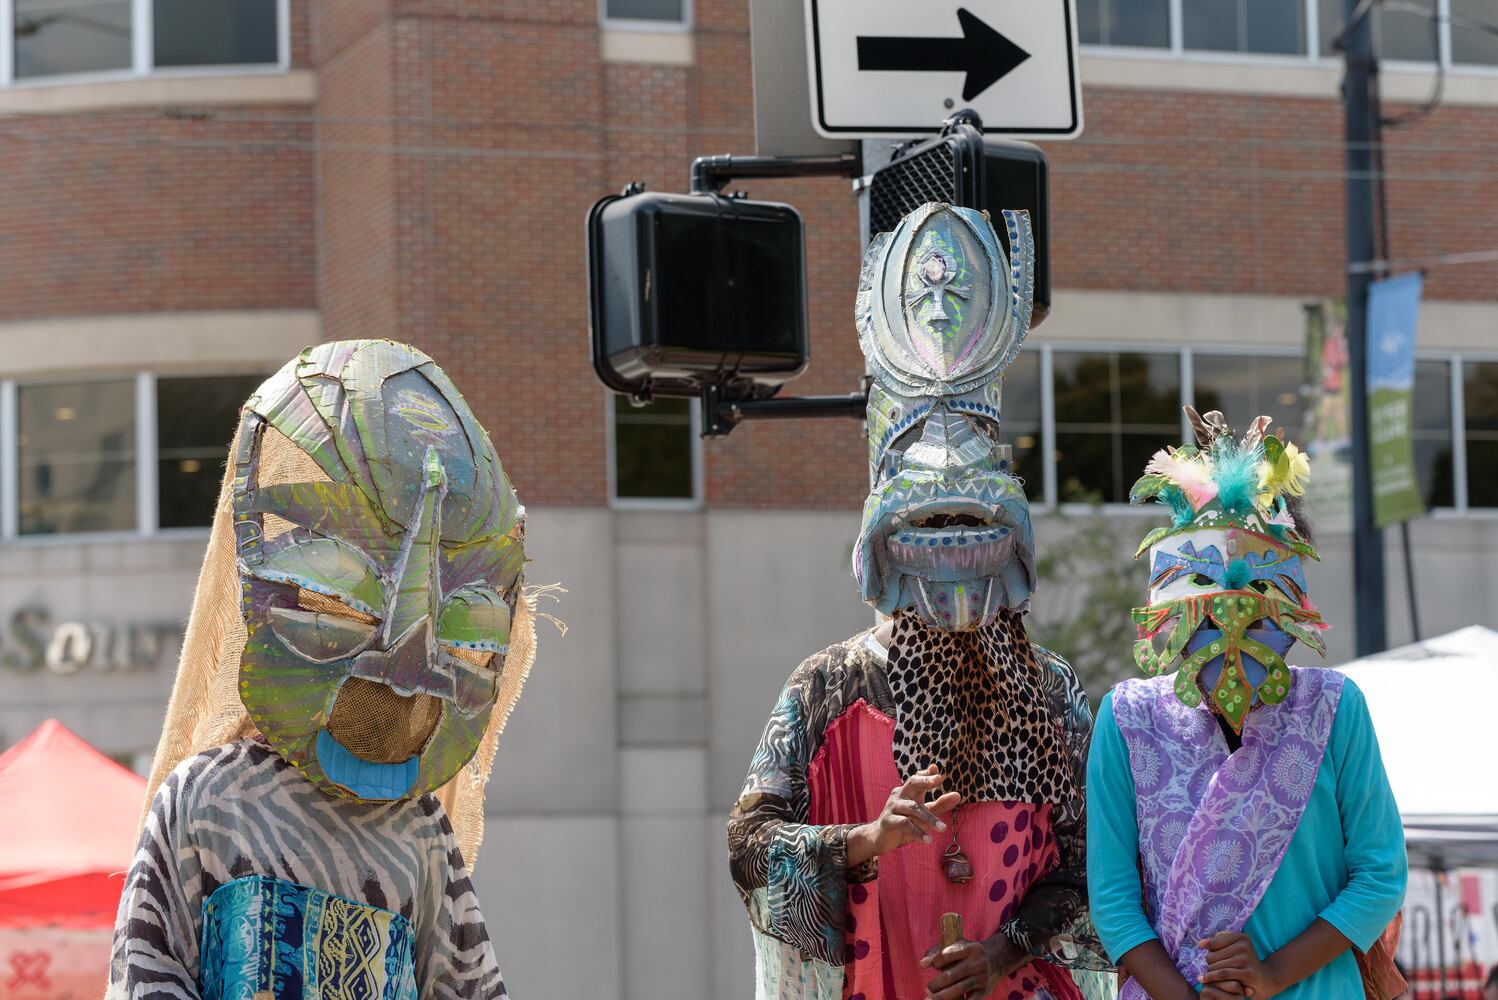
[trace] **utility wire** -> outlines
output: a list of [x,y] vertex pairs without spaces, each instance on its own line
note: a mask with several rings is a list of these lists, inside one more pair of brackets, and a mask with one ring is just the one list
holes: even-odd
[[1436,22],[1450,23],[1465,28],[1498,36],[1498,24],[1459,14],[1450,13],[1445,14],[1411,0],[1381,0],[1387,9],[1424,15]]
[[[1381,78],[1376,71],[1372,76],[1372,97],[1374,112],[1374,126],[1371,136],[1382,143],[1382,127],[1399,127],[1417,122],[1432,113],[1440,103],[1444,94],[1446,70],[1440,51],[1440,19],[1434,10],[1400,0],[1382,0],[1391,10],[1408,10],[1413,7],[1418,13],[1428,14],[1431,32],[1432,50],[1435,54],[1435,74],[1431,93],[1423,104],[1408,114],[1392,117],[1383,115],[1380,96]],[[1381,146],[1374,154],[1376,164],[1381,172],[1383,161],[1383,152]],[[1380,200],[1384,197],[1382,180],[1377,182]]]

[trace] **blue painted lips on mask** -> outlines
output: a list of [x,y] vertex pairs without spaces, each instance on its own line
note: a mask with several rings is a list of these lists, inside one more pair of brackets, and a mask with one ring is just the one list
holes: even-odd
[[384,764],[365,761],[346,748],[324,727],[318,732],[317,749],[319,761],[327,778],[346,788],[360,798],[377,800],[398,799],[406,795],[416,781],[420,768],[420,756],[413,756],[401,763]]

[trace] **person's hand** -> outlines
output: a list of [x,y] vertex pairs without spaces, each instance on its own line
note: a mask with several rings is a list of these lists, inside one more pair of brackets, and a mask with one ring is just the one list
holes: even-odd
[[986,996],[998,981],[1030,961],[1032,957],[1017,946],[1001,931],[982,943],[964,940],[945,947],[933,947],[920,962],[921,967],[941,970],[927,985],[929,1000],[961,1000]]
[[948,825],[939,818],[960,804],[960,796],[954,792],[947,793],[928,803],[926,797],[938,788],[944,779],[934,765],[914,775],[892,791],[879,817],[875,821],[852,828],[847,839],[847,862],[850,867],[909,843],[920,840],[930,844],[934,834],[946,831]]
[[[1221,932],[1199,942],[1200,946],[1207,949],[1207,970],[1200,981],[1205,985],[1213,987],[1226,996],[1240,995],[1257,1000],[1267,1000],[1281,991],[1270,969],[1259,957],[1249,937],[1241,932]],[[1242,991],[1234,994],[1232,986]]]

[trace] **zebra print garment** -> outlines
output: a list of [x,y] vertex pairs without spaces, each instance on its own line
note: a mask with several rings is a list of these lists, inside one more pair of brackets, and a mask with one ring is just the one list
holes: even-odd
[[472,885],[446,815],[433,795],[393,802],[369,802],[326,795],[263,743],[250,738],[202,752],[179,765],[159,788],[126,882],[114,936],[108,1000],[199,1000],[202,902],[221,885],[255,873],[303,885],[402,914],[414,930],[417,982],[422,1000],[503,1000],[507,996]]

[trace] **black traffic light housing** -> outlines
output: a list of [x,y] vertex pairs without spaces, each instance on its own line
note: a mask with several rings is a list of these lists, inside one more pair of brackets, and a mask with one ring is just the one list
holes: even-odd
[[712,192],[685,194],[649,193],[634,185],[621,194],[601,199],[589,213],[587,229],[594,366],[601,380],[611,389],[644,400],[656,395],[696,397],[711,385],[730,399],[763,399],[805,370],[809,353],[803,226],[799,214],[789,205],[728,197]]
[[1002,210],[1024,210],[1030,214],[1035,243],[1034,298],[1031,326],[1038,326],[1049,312],[1051,300],[1048,163],[1044,153],[1031,143],[984,138],[977,114],[964,110],[949,120],[941,135],[905,148],[888,164],[873,172],[869,187],[870,236],[893,230],[903,216],[931,201],[988,211],[995,219],[995,231],[1009,252],[1007,229],[997,218]]
[[[724,435],[746,418],[864,417],[868,388],[842,396],[772,399],[780,387],[806,370],[809,354],[803,227],[799,214],[788,205],[722,195],[722,187],[732,178],[827,176],[856,177],[862,172],[857,155],[844,154],[814,157],[705,156],[693,161],[691,194],[646,193],[638,183],[593,205],[587,223],[592,353],[596,372],[607,387],[643,402],[655,396],[701,397],[704,436]],[[932,201],[998,213],[1006,209],[1029,211],[1035,238],[1035,290],[1031,326],[1039,325],[1050,308],[1048,165],[1043,152],[1028,143],[984,139],[977,114],[963,110],[947,121],[940,136],[908,145],[869,178],[870,236],[892,229],[904,215]],[[995,225],[996,233],[1007,244],[1007,226]]]

